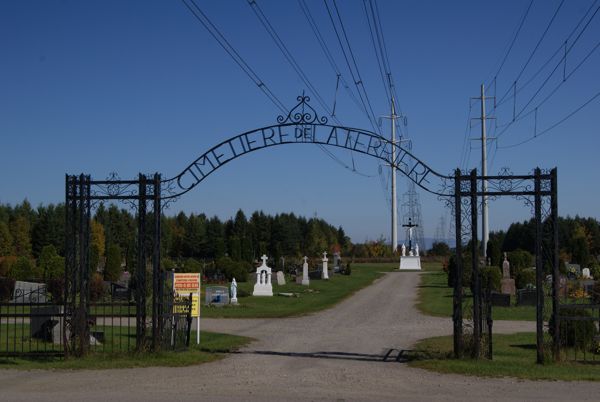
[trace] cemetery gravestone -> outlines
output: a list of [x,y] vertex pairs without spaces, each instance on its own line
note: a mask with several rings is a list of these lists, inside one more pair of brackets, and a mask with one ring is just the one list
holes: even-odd
[[517,292],[517,305],[528,306],[536,306],[537,302],[537,297],[536,290],[523,289],[519,289]]
[[286,283],[285,279],[285,275],[284,275],[283,271],[279,271],[276,273],[277,279],[277,284],[280,285],[285,285]]
[[510,264],[507,259],[507,255],[505,251],[504,255],[504,259],[502,267],[502,272],[503,276],[501,280],[501,293],[509,295],[514,296],[516,292],[515,280],[510,277]]
[[303,268],[302,285],[309,286],[310,280],[309,281],[308,268],[307,258],[305,255],[304,259]]
[[588,268],[583,268],[582,271],[582,278],[585,279],[590,279],[591,277],[590,269]]
[[329,279],[328,268],[328,263],[327,252],[324,252],[322,262],[323,262],[322,269],[322,279],[328,280]]
[[271,277],[272,275],[272,269],[265,264],[268,258],[265,254],[261,257],[262,261],[262,265],[256,269],[256,282],[254,286],[253,296],[273,296]]
[[47,301],[46,285],[42,283],[27,282],[21,281],[16,281],[14,289],[13,297],[11,301],[13,303],[46,303]]
[[221,306],[229,304],[229,289],[224,286],[207,286],[205,292],[205,305],[212,305]]

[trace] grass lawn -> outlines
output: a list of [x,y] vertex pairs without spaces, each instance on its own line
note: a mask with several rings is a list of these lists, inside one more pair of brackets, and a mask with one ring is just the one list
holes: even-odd
[[[570,362],[552,363],[541,365],[536,364],[535,333],[519,333],[508,335],[493,335],[494,351],[493,360],[482,359],[478,360],[464,359],[458,360],[451,358],[453,343],[452,336],[429,338],[418,343],[415,348],[419,357],[409,363],[412,366],[439,372],[491,377],[514,377],[523,379],[542,380],[558,380],[573,381],[577,380],[594,381],[600,381],[600,355],[595,356],[595,361],[583,363]],[[592,360],[589,354],[587,360]]]
[[[63,359],[55,358],[49,358],[45,360],[37,360],[7,358],[0,358],[0,369],[19,369],[23,370],[38,369],[107,369],[158,366],[186,366],[214,361],[224,357],[223,353],[233,351],[251,342],[251,338],[201,331],[201,345],[197,346],[193,342],[188,350],[179,352],[162,352],[154,354],[118,353],[92,353],[84,358]],[[191,334],[194,341],[196,336],[195,331]]]
[[[274,297],[240,297],[240,290],[251,295],[253,291],[254,282],[250,281],[243,283],[238,283],[238,306],[212,307],[201,306],[201,316],[205,318],[273,318],[303,315],[325,309],[330,307],[370,284],[385,273],[398,268],[398,263],[362,264],[352,264],[352,271],[350,276],[335,274],[328,281],[322,280],[311,280],[309,286],[291,283],[287,277],[287,284],[282,286],[273,283],[273,289]],[[299,297],[290,297],[276,296],[280,293],[295,293]]]
[[[452,301],[453,289],[447,286],[447,274],[441,270],[441,264],[438,269],[432,269],[428,272],[421,275],[421,283],[419,287],[419,291],[417,307],[422,313],[434,316],[448,317],[452,317]],[[510,307],[493,307],[493,320],[516,320],[535,321],[535,306],[516,306],[514,305]],[[515,303],[514,296],[512,302]],[[468,293],[468,289],[464,291]]]

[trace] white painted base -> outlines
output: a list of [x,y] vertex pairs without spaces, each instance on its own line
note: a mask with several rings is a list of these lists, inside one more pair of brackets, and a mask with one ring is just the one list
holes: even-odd
[[230,301],[231,304],[238,304],[238,299],[236,298],[232,298]]
[[259,284],[255,284],[253,294],[253,296],[273,296],[272,286],[269,284],[263,285]]
[[310,282],[309,279],[303,279],[302,281],[302,285],[307,286],[309,286]]
[[421,267],[420,256],[402,256],[400,259],[400,263],[399,270],[421,270]]

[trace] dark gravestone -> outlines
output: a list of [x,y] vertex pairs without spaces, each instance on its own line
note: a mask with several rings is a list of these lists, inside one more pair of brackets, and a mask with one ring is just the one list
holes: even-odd
[[318,270],[314,271],[309,271],[308,273],[309,279],[317,280],[322,278],[322,272],[321,270]]
[[124,286],[120,285],[116,283],[111,283],[111,288],[112,300],[115,301],[129,301],[130,299],[131,294],[130,289]]
[[521,290],[517,290],[517,305],[522,306],[536,306],[537,302],[537,294],[536,290],[520,289]]
[[49,342],[53,342],[53,327],[59,322],[58,317],[60,313],[60,306],[53,306],[33,307],[30,308],[30,336],[33,338],[38,338]]
[[492,306],[503,307],[510,307],[510,294],[506,294],[495,292],[491,292],[491,300]]

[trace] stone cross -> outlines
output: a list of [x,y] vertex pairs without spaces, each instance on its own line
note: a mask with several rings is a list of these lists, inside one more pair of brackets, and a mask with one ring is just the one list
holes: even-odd
[[303,257],[304,263],[305,264],[307,264],[308,257],[306,256]]
[[328,260],[327,257],[327,252],[325,252],[327,251],[323,252],[323,258],[324,260]]
[[268,259],[269,258],[265,255],[264,255],[261,257],[262,261],[262,265],[266,266],[266,262]]
[[328,258],[326,257],[327,253],[328,252],[324,252],[323,254],[322,267],[322,279],[328,280],[329,279],[328,272]]

